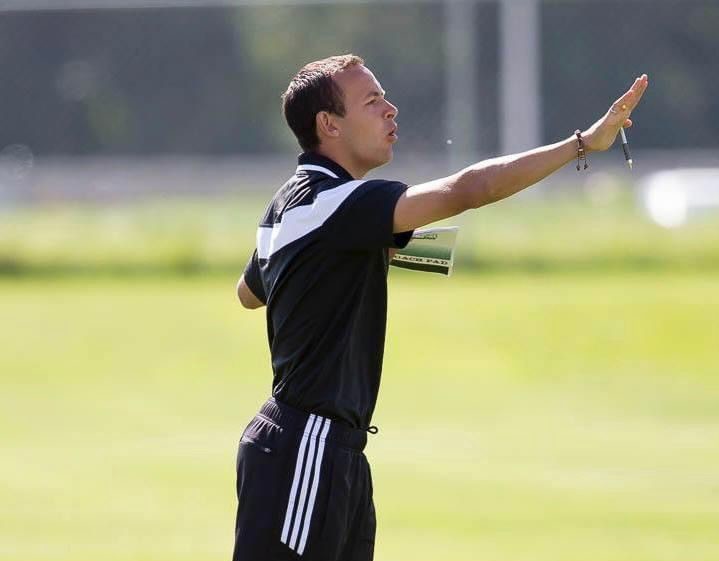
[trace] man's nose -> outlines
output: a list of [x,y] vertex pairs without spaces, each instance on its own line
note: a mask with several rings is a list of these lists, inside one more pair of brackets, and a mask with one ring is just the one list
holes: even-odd
[[395,106],[390,102],[386,100],[385,100],[388,106],[386,114],[386,118],[388,119],[392,119],[396,118],[399,112],[398,108]]

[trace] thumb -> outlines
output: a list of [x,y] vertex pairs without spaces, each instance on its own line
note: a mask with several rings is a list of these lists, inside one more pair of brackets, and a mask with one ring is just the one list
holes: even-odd
[[628,128],[632,127],[633,123],[634,122],[630,119],[626,119],[623,126],[624,128]]

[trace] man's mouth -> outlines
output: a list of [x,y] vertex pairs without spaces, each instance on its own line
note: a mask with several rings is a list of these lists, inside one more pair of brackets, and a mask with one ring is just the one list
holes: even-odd
[[398,138],[398,133],[397,135],[398,127],[396,126],[392,129],[391,129],[387,136],[394,141],[396,141]]

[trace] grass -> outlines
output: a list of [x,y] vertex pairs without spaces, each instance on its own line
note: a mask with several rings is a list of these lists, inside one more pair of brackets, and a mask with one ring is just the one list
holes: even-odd
[[[252,250],[255,230],[266,201],[259,198],[238,198],[153,200],[112,206],[64,205],[10,209],[0,213],[0,275],[45,275],[109,272],[118,274],[230,272],[243,268],[245,257]],[[599,203],[586,196],[559,191],[557,195],[541,198],[519,197],[446,221],[461,226],[457,258],[462,268],[489,271],[585,270],[719,270],[719,231],[716,214],[701,215],[679,230],[665,230],[651,223],[628,195],[617,194]]]
[[[374,420],[381,432],[370,439],[367,454],[373,467],[379,523],[376,561],[450,559],[454,561],[713,561],[719,558],[719,432],[716,273],[711,271],[472,274],[460,271],[451,279],[393,270],[383,386]],[[234,507],[234,455],[241,430],[270,390],[270,374],[263,313],[242,311],[234,300],[234,276],[222,273],[191,277],[61,278],[25,277],[0,279],[0,307],[3,311],[0,410],[0,481],[0,560],[42,561],[227,559],[231,550]]]

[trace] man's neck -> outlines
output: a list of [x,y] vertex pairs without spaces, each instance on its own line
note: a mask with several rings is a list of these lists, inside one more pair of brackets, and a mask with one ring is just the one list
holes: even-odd
[[357,165],[352,159],[336,150],[332,150],[331,148],[319,146],[313,151],[316,153],[327,158],[328,158],[336,163],[346,170],[354,179],[361,179],[371,170],[369,170]]

